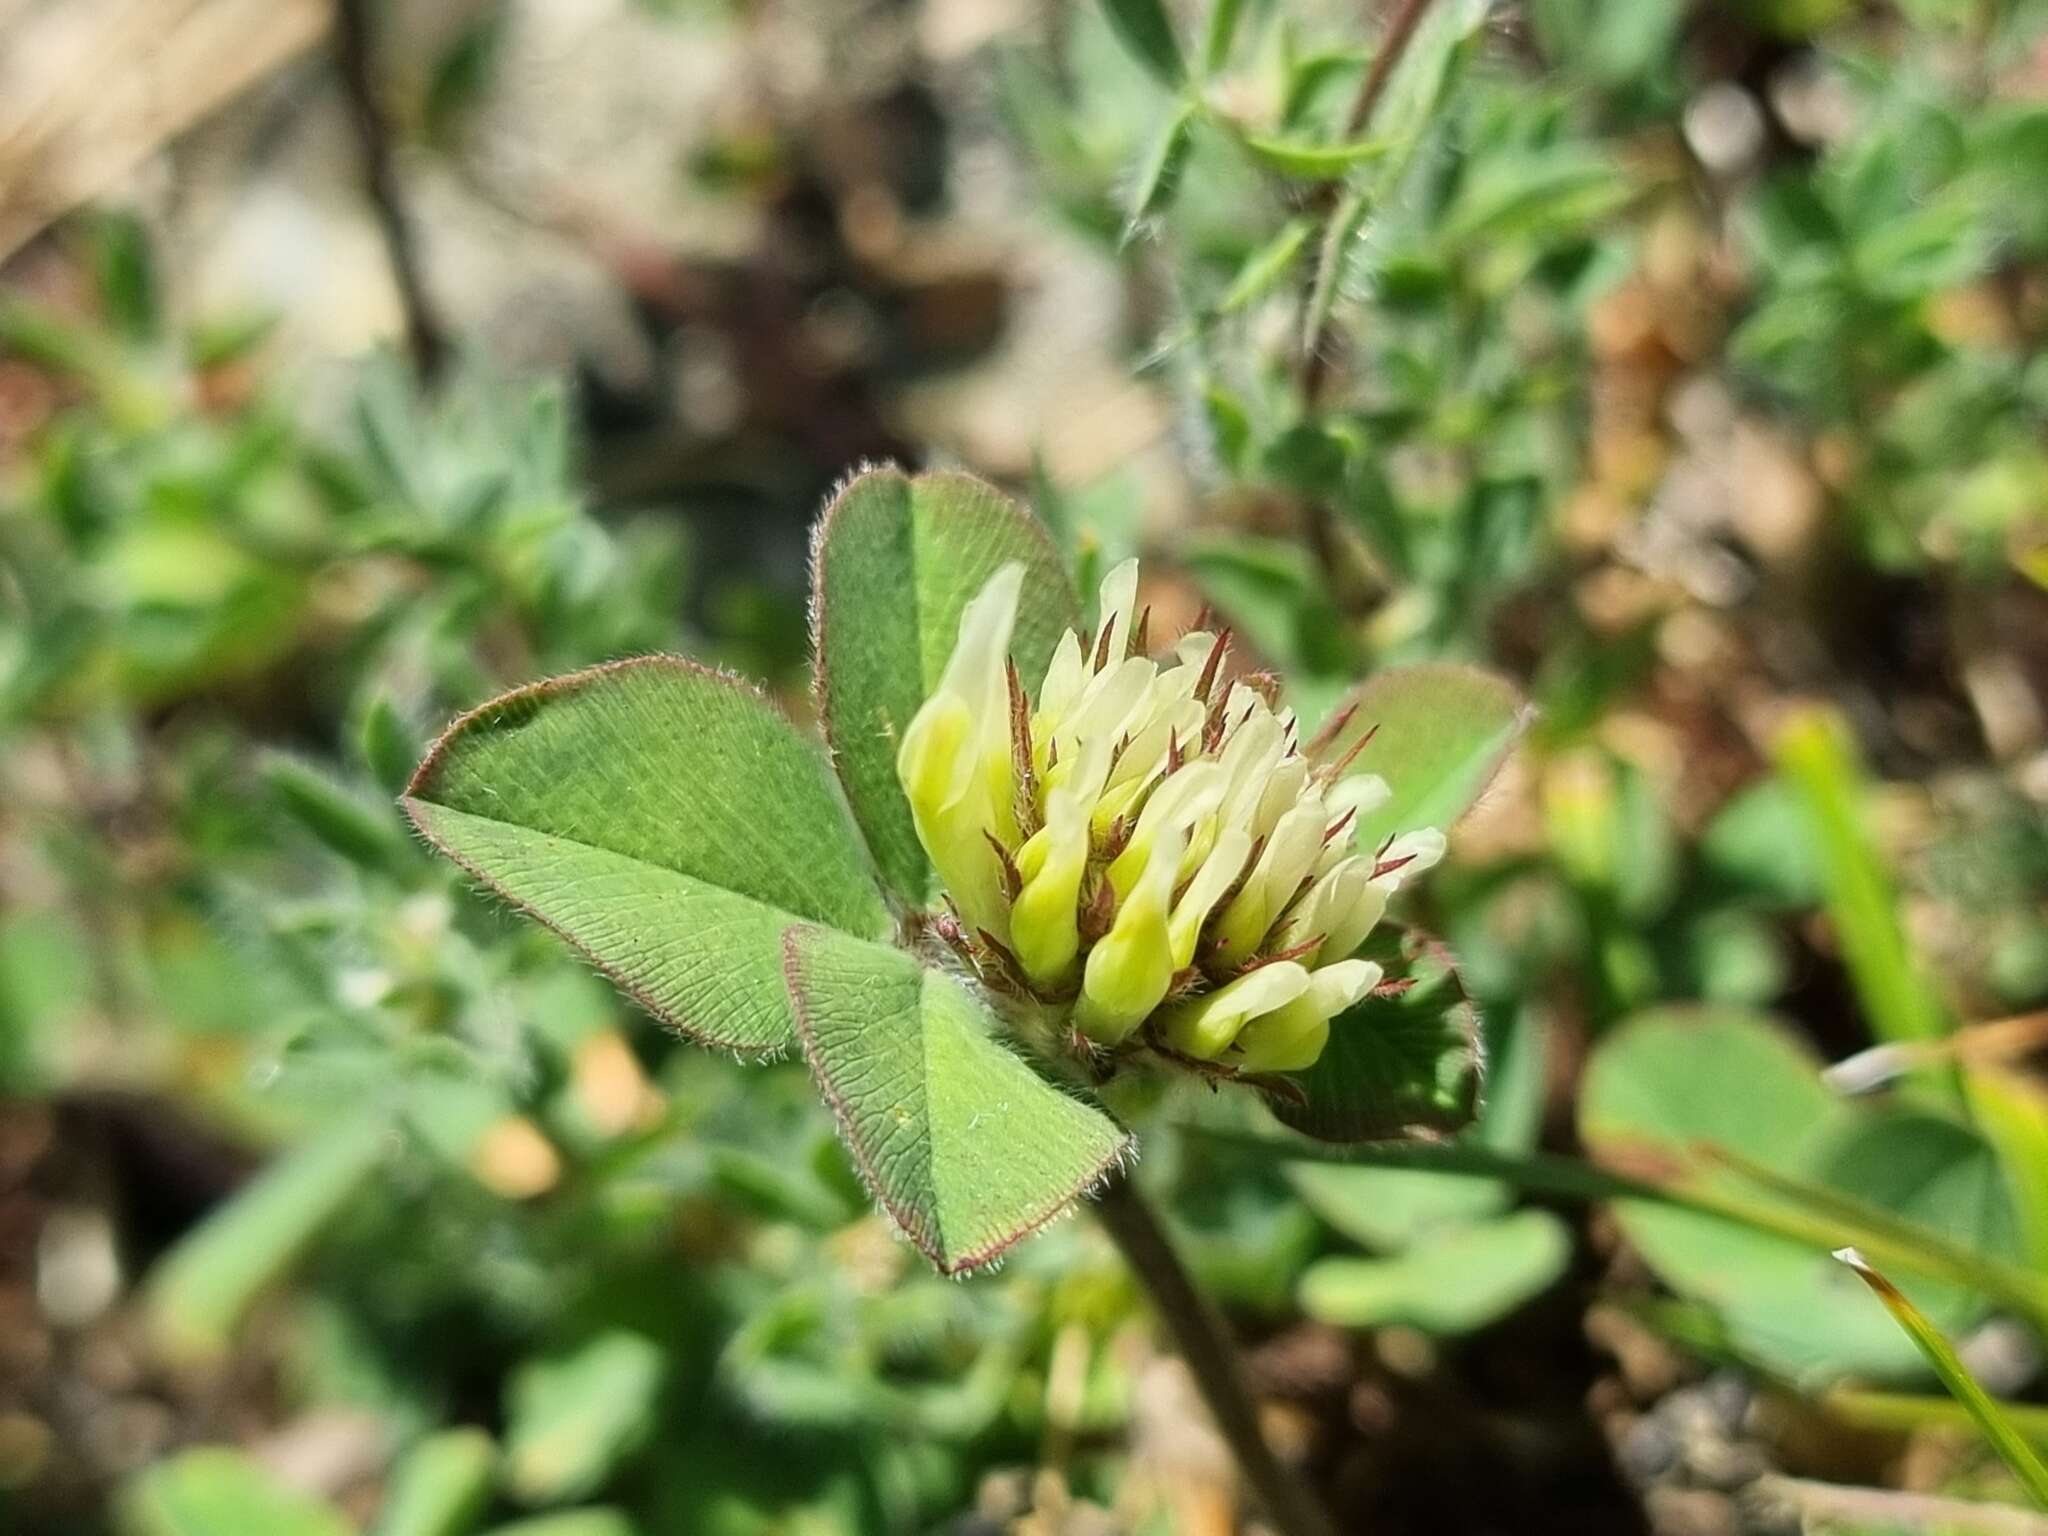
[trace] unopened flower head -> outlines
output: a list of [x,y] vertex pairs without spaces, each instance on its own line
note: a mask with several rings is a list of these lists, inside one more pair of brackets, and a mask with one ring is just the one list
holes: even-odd
[[1070,1013],[1073,1028],[1102,1048],[1136,1040],[1205,1063],[1258,1074],[1302,1069],[1321,1055],[1333,1019],[1381,983],[1380,966],[1354,957],[1401,882],[1436,863],[1445,848],[1441,832],[1420,828],[1369,851],[1354,850],[1353,822],[1388,798],[1386,783],[1339,755],[1301,747],[1293,711],[1276,708],[1269,690],[1224,676],[1229,634],[1187,633],[1159,660],[1145,655],[1146,615],[1134,615],[1138,574],[1135,560],[1112,570],[1101,588],[1099,629],[1064,635],[1033,695],[1007,658],[1024,572],[1013,564],[997,574],[963,612],[957,643],[938,686],[904,733],[897,764],[921,841],[943,881],[967,947],[990,977]]

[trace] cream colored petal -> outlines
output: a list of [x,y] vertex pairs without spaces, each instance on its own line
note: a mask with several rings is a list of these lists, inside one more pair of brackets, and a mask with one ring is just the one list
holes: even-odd
[[1316,970],[1302,996],[1248,1024],[1239,1034],[1233,1059],[1242,1071],[1266,1073],[1303,1070],[1314,1064],[1328,1044],[1330,1020],[1365,996],[1383,979],[1379,965],[1353,959]]
[[1306,789],[1309,772],[1307,764],[1299,756],[1283,759],[1272,771],[1263,789],[1254,818],[1253,827],[1255,834],[1270,834],[1284,815],[1300,801]]
[[1253,870],[1218,921],[1215,932],[1217,956],[1227,962],[1243,962],[1258,953],[1271,927],[1313,868],[1322,846],[1324,815],[1320,799],[1312,796],[1286,813],[1272,833]]
[[913,810],[922,821],[954,809],[965,799],[975,782],[978,757],[978,735],[972,709],[967,702],[952,694],[935,694],[922,705],[906,730],[896,758],[899,780]]
[[1311,983],[1306,969],[1292,962],[1276,962],[1238,978],[1211,995],[1175,1006],[1160,1023],[1162,1037],[1177,1051],[1200,1060],[1219,1061],[1230,1059],[1227,1054],[1249,1021],[1301,998]]
[[1342,891],[1332,905],[1326,939],[1319,953],[1331,957],[1350,956],[1365,941],[1384,914],[1390,893],[1383,884],[1365,878],[1358,881],[1358,889]]
[[1322,851],[1327,814],[1318,797],[1310,796],[1281,818],[1270,839],[1266,855],[1261,857],[1262,877],[1268,910],[1277,916],[1291,901],[1304,880],[1308,878]]
[[1132,658],[1124,663],[1114,664],[1090,680],[1067,719],[1054,734],[1061,758],[1072,755],[1086,741],[1101,736],[1110,747],[1133,728],[1132,716],[1140,708],[1156,674],[1156,664],[1145,658]]
[[1107,875],[1120,900],[1134,887],[1171,835],[1176,862],[1185,851],[1196,820],[1214,812],[1222,792],[1221,770],[1215,762],[1205,761],[1188,764],[1164,780],[1146,802],[1127,847],[1110,866]]
[[1034,736],[1043,736],[1056,729],[1078,700],[1087,679],[1086,667],[1080,637],[1070,630],[1063,634],[1057,644],[1037,694],[1037,710],[1033,720]]
[[1227,741],[1220,758],[1226,781],[1226,791],[1219,815],[1223,824],[1253,831],[1256,810],[1266,791],[1268,781],[1284,752],[1284,733],[1277,719],[1269,713],[1256,716]]
[[1241,1072],[1260,1074],[1300,1071],[1314,1065],[1328,1045],[1331,1021],[1304,1002],[1298,1001],[1254,1021],[1240,1033],[1232,1060]]
[[1173,645],[1173,654],[1181,665],[1193,669],[1197,680],[1214,648],[1216,637],[1213,632],[1196,630],[1184,633]]
[[1177,834],[1171,830],[1160,839],[1155,860],[1120,905],[1110,932],[1090,951],[1074,1016],[1075,1026],[1087,1037],[1103,1044],[1116,1044],[1128,1036],[1159,1004],[1171,984],[1175,970],[1170,949],[1169,908],[1181,850]]
[[1086,868],[1088,848],[1088,809],[1070,786],[1052,794],[1046,824],[1019,852],[1017,863],[1024,882],[1010,912],[1010,945],[1032,982],[1051,986],[1064,979],[1079,952],[1078,899]]
[[988,835],[1013,836],[1006,660],[1021,589],[1024,567],[1014,562],[1000,569],[963,610],[956,643],[937,686],[906,728],[896,763],[918,836],[964,920],[1003,939],[1007,932],[1007,903],[1002,893],[1000,865],[986,843]]
[[1391,789],[1381,775],[1359,773],[1348,775],[1338,780],[1323,792],[1333,822],[1349,812],[1361,817],[1385,804],[1391,797]]
[[1143,724],[1132,734],[1109,779],[1112,786],[1153,776],[1165,768],[1171,747],[1177,741],[1185,757],[1198,748],[1203,719],[1202,707],[1191,699],[1155,699]]
[[1251,849],[1251,839],[1241,829],[1223,829],[1174,908],[1169,927],[1176,969],[1191,964],[1202,928],[1214,906],[1242,871]]
[[995,710],[1007,736],[1008,700],[1006,662],[1024,578],[1023,564],[1012,561],[1001,568],[963,609],[956,642],[935,693],[952,693],[979,710]]
[[1139,579],[1139,562],[1129,558],[1107,573],[1100,587],[1098,604],[1099,620],[1109,624],[1108,660],[1112,665],[1124,659],[1127,653]]
[[1390,890],[1398,890],[1406,882],[1416,878],[1439,863],[1445,855],[1447,843],[1444,833],[1434,828],[1422,828],[1399,834],[1376,859],[1379,868],[1399,862],[1400,867],[1380,876]]
[[[1277,950],[1291,949],[1321,935],[1325,945],[1339,922],[1350,915],[1360,895],[1370,883],[1371,861],[1354,855],[1342,861],[1326,874],[1320,875],[1284,921],[1271,942]],[[1316,956],[1326,952],[1323,946],[1303,958],[1312,965]],[[1326,951],[1336,958],[1336,951]]]
[[1326,1017],[1332,1017],[1355,1005],[1381,983],[1384,969],[1374,962],[1348,958],[1313,970],[1304,1000]]

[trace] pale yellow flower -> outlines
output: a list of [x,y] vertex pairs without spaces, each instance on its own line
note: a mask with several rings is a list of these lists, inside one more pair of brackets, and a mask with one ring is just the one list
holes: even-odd
[[1136,610],[1136,561],[1121,564],[1103,581],[1096,634],[1063,636],[1034,692],[1010,670],[1007,653],[1022,585],[1021,567],[1005,567],[967,607],[944,675],[905,733],[897,764],[918,833],[959,919],[960,943],[994,981],[1027,993],[1102,1049],[1141,1044],[1186,1059],[1247,1072],[1290,1072],[1312,1065],[1328,1041],[1330,1022],[1381,984],[1380,966],[1355,958],[1400,885],[1442,858],[1442,833],[1418,828],[1377,849],[1355,849],[1352,822],[1388,797],[1381,779],[1304,756],[1295,719],[1259,689],[1222,676],[1228,636],[1187,634],[1160,660],[1133,653],[1145,627]]

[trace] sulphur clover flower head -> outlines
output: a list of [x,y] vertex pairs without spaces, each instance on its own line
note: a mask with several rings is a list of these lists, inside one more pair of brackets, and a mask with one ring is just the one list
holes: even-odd
[[1330,725],[1306,740],[1266,679],[1234,675],[1227,634],[1191,633],[1154,657],[1130,564],[1104,582],[1097,626],[1080,632],[1075,594],[1052,540],[1026,510],[967,475],[875,470],[849,481],[819,522],[812,573],[816,739],[756,686],[677,656],[634,657],[512,689],[454,721],[427,753],[402,800],[417,831],[484,889],[545,925],[676,1033],[745,1059],[801,1056],[879,1206],[943,1272],[988,1264],[1131,1158],[1136,1139],[1123,1117],[1151,1097],[1113,1080],[1148,1060],[1247,1084],[1289,1130],[1335,1142],[1457,1129],[1475,1113],[1481,1064],[1475,1018],[1442,947],[1384,916],[1395,891],[1442,855],[1441,835],[1496,771],[1523,719],[1521,699],[1506,680],[1447,663],[1387,670],[1362,683]]
[[1228,678],[1229,633],[1189,632],[1158,659],[1144,653],[1148,614],[1137,612],[1138,562],[1124,562],[1103,580],[1093,635],[1067,631],[1032,689],[1008,657],[1025,570],[1005,565],[963,609],[955,644],[938,683],[902,735],[896,766],[920,841],[943,883],[952,918],[944,930],[993,988],[1062,1014],[1098,1055],[1141,1046],[1200,1070],[1265,1075],[1305,1070],[1324,1053],[1333,1021],[1384,983],[1381,965],[1356,957],[1402,884],[1441,860],[1446,839],[1436,828],[1405,830],[1367,851],[1354,848],[1353,824],[1390,799],[1385,781],[1354,766],[1371,733],[1337,753],[1347,716],[1303,745],[1295,716],[1263,681]]

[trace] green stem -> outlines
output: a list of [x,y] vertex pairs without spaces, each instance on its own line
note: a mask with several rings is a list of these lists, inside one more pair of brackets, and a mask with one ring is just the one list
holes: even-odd
[[1200,1127],[1188,1127],[1207,1141],[1244,1147],[1277,1159],[1418,1170],[1501,1180],[1523,1191],[1585,1201],[1640,1200],[1716,1217],[1825,1252],[1853,1245],[1890,1267],[1979,1289],[2025,1315],[2036,1327],[2048,1328],[2048,1275],[1977,1252],[1917,1222],[1889,1216],[1875,1223],[1830,1192],[1815,1190],[1780,1176],[1775,1181],[1782,1199],[1761,1199],[1676,1172],[1666,1180],[1632,1176],[1600,1165],[1550,1153],[1510,1154],[1470,1143],[1390,1143],[1339,1146]]
[[1127,1176],[1119,1176],[1106,1185],[1094,1202],[1095,1213],[1152,1300],[1190,1370],[1207,1407],[1269,1520],[1282,1536],[1336,1536],[1336,1526],[1303,1484],[1279,1462],[1265,1439],[1224,1320],[1194,1282],[1147,1201]]

